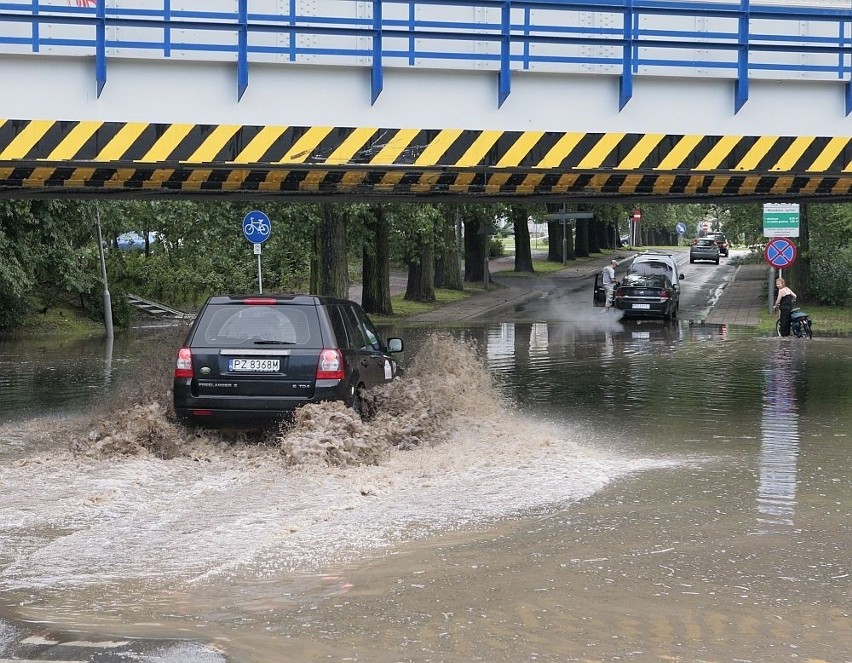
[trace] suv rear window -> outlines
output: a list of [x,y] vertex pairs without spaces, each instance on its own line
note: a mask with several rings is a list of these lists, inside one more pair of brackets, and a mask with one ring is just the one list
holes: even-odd
[[711,238],[711,239],[702,238],[695,241],[695,245],[700,246],[713,246],[716,244],[716,240]]
[[301,306],[209,305],[204,311],[193,338],[193,347],[245,347],[247,339],[277,343],[293,346],[322,347],[322,343],[319,335],[317,313],[314,307]]
[[635,261],[629,269],[630,273],[646,274],[657,274],[670,275],[673,271],[671,266],[666,262],[654,260],[643,260],[641,261]]
[[652,275],[630,274],[624,278],[623,285],[633,287],[641,287],[664,288],[670,287],[669,279],[666,276],[653,274]]

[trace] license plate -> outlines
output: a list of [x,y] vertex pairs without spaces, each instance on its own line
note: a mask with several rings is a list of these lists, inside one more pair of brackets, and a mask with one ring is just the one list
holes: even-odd
[[234,372],[278,372],[280,369],[280,359],[233,358],[229,360],[229,371]]
[[635,303],[631,305],[633,309],[640,309],[649,310],[650,308],[650,304],[642,303]]

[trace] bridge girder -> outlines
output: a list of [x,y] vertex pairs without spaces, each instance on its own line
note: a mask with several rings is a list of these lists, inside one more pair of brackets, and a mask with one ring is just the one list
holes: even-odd
[[274,197],[304,200],[471,200],[583,198],[588,199],[653,199],[852,200],[852,138],[831,136],[738,136],[348,127],[175,124],[88,121],[0,120],[0,197],[93,198],[205,197],[258,198]]

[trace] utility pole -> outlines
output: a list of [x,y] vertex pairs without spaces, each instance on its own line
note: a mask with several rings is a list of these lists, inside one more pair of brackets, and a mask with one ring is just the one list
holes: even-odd
[[112,340],[114,336],[113,327],[113,321],[111,299],[108,287],[108,283],[102,234],[100,219],[99,207],[96,202],[96,219],[98,239],[98,245],[102,271],[103,289],[103,296],[104,318],[106,334],[108,340]]

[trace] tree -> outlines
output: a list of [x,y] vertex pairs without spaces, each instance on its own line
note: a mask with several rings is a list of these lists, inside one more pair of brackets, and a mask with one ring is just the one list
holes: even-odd
[[435,246],[444,212],[435,205],[427,203],[407,203],[390,205],[388,213],[392,215],[396,249],[399,258],[408,267],[408,276],[404,298],[408,300],[430,302],[435,301],[434,275],[435,271]]
[[531,252],[531,243],[529,229],[530,210],[528,206],[520,203],[516,203],[509,206],[509,211],[513,226],[515,242],[515,261],[514,270],[517,272],[534,272],[533,262]]
[[346,221],[346,216],[341,206],[330,203],[321,203],[319,207],[321,220],[317,233],[316,248],[317,248],[316,259],[312,266],[312,282],[316,288],[313,292],[320,295],[342,298],[348,298],[348,275]]
[[463,287],[459,246],[460,227],[461,223],[458,206],[453,204],[442,204],[440,208],[444,216],[439,223],[439,228],[436,247],[435,264],[435,276],[434,281],[435,287],[462,291]]
[[390,235],[389,220],[386,214],[386,204],[371,204],[364,209],[364,225],[368,236],[363,244],[362,257],[362,297],[361,304],[366,312],[389,316],[393,314],[390,290],[390,274],[389,241]]
[[487,231],[495,216],[496,209],[488,205],[464,205],[461,209],[464,226],[464,282],[471,282],[484,281],[487,261],[489,237]]
[[590,226],[589,219],[582,218],[577,219],[575,224],[576,240],[576,256],[581,257],[588,257],[590,254],[590,244],[589,240],[590,230]]

